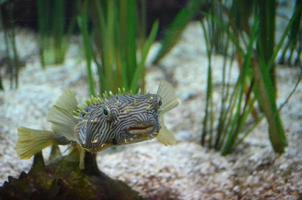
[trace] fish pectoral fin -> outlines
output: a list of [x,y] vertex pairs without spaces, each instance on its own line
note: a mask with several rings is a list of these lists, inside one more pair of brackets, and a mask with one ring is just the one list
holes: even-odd
[[41,151],[45,148],[51,145],[56,144],[55,134],[53,132],[49,131],[32,129],[23,127],[22,127],[18,129],[18,135],[19,137],[16,146],[16,151],[18,155],[21,159],[29,159],[34,155]]
[[172,145],[176,144],[176,140],[174,134],[165,127],[163,127],[160,131],[157,137],[157,140],[161,143],[165,145]]
[[162,103],[160,111],[164,113],[172,109],[177,106],[180,102],[180,101],[177,97],[175,93],[174,89],[171,84],[165,81],[161,81],[158,89],[157,93],[161,98]]
[[176,107],[180,104],[180,100],[179,99],[175,99],[171,101],[166,103],[163,107],[163,108],[159,110],[164,113],[171,110]]

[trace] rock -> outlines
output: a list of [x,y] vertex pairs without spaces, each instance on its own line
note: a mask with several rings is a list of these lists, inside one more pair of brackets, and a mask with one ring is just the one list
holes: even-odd
[[240,188],[237,184],[233,189],[234,192],[239,193],[240,192]]
[[[112,179],[105,174],[92,167],[88,167],[84,170],[80,170],[76,161],[69,155],[57,160],[48,166],[44,166],[43,157],[40,155],[35,156],[34,165],[28,174],[22,172],[18,179],[10,177],[8,179],[0,189],[0,199],[58,199],[64,199],[93,200],[97,199],[102,200],[118,199],[123,200],[138,200],[143,198],[138,193],[121,181]],[[88,161],[85,161],[86,167]]]

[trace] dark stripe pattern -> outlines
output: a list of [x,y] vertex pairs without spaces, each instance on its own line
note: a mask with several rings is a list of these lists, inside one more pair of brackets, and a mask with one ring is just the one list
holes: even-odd
[[99,151],[111,145],[118,145],[137,142],[150,139],[156,136],[160,129],[159,118],[159,110],[161,103],[160,97],[155,94],[147,94],[145,95],[129,95],[113,96],[102,103],[88,106],[80,115],[80,121],[75,130],[78,139],[81,146],[89,151]]

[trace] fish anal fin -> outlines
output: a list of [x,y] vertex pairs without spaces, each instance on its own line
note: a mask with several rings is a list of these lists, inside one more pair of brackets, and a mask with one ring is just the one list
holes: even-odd
[[176,140],[174,134],[172,132],[165,128],[162,128],[157,137],[157,140],[161,143],[165,145],[172,145],[176,144]]

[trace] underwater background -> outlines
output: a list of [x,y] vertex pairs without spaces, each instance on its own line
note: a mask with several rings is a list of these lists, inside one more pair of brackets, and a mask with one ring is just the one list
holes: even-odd
[[[90,97],[109,91],[116,92],[119,87],[136,94],[140,87],[143,92],[155,93],[160,82],[164,80],[172,84],[181,103],[164,117],[166,126],[174,133],[177,143],[170,146],[162,145],[155,139],[134,144],[113,147],[97,153],[98,169],[113,179],[123,181],[145,199],[302,199],[302,114],[301,58],[302,44],[302,1],[258,0],[240,1],[236,0],[222,1],[193,0],[183,1],[170,0],[162,1],[128,0],[122,1],[88,0],[0,0],[1,15],[0,50],[0,186],[8,181],[10,176],[17,178],[22,171],[30,172],[33,160],[20,160],[15,149],[18,138],[17,129],[22,126],[39,129],[51,129],[46,117],[48,111],[62,93],[67,90],[74,90],[81,104]],[[43,152],[46,165],[50,152],[48,147]],[[61,153],[66,156],[68,148],[60,146]]]

